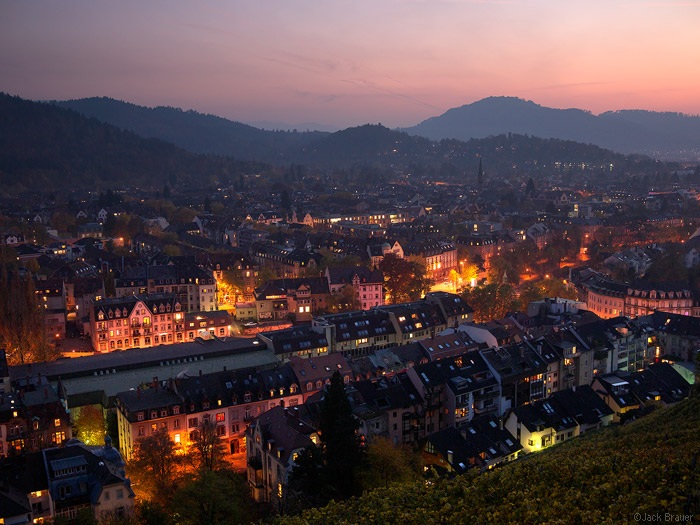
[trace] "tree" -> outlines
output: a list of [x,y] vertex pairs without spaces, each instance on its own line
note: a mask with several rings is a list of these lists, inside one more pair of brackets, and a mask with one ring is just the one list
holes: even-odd
[[358,309],[357,295],[353,286],[349,284],[347,284],[342,287],[341,292],[332,294],[327,302],[328,311],[332,313],[338,313],[356,310]]
[[525,194],[530,197],[534,197],[536,193],[536,188],[533,179],[530,177],[527,182],[525,190]]
[[217,423],[210,418],[202,418],[193,436],[188,453],[190,459],[197,470],[202,471],[212,471],[216,469],[223,457],[224,453],[224,446],[217,432]]
[[134,480],[134,490],[140,492],[139,496],[152,500],[161,505],[165,506],[176,487],[178,479],[177,468],[179,460],[176,452],[176,448],[166,429],[160,429],[151,435],[140,439],[135,442],[134,455],[131,466],[131,475]]
[[282,210],[286,213],[288,213],[291,211],[292,205],[289,192],[287,189],[284,189],[281,194],[280,206]]
[[527,309],[528,305],[532,302],[542,300],[546,298],[550,298],[577,299],[577,295],[575,290],[566,286],[562,280],[553,278],[535,282],[530,282],[523,286],[520,292],[519,305],[519,310]]
[[113,297],[116,295],[115,280],[114,273],[110,270],[103,274],[103,279],[105,294],[106,297]]
[[179,246],[171,244],[164,246],[162,252],[163,254],[172,257],[179,256],[181,255],[181,251]]
[[491,283],[486,285],[474,288],[468,288],[463,291],[462,297],[474,310],[474,320],[477,322],[485,322],[490,320],[503,318],[508,313],[519,309],[516,300],[512,287],[506,284]]
[[105,419],[102,410],[93,405],[88,405],[80,408],[77,416],[74,422],[75,431],[74,432],[78,439],[89,445],[98,445],[104,443],[105,431]]
[[350,497],[358,492],[358,485],[356,481],[357,468],[361,461],[360,441],[356,432],[359,425],[353,415],[352,408],[346,392],[342,376],[337,370],[332,376],[323,401],[320,414],[320,424],[321,438],[324,449],[324,455],[326,471],[333,475],[328,477],[329,484],[335,494],[340,498]]
[[400,303],[420,299],[426,291],[429,291],[431,283],[424,265],[417,261],[410,261],[399,257],[392,253],[387,253],[378,267],[383,272],[385,281],[385,287],[390,298],[390,303]]
[[290,473],[286,500],[284,504],[285,513],[294,513],[305,508],[325,506],[332,497],[328,489],[327,471],[325,467],[323,450],[315,445],[310,445],[301,451],[295,460],[295,464]]
[[10,277],[7,264],[0,264],[0,331],[0,344],[6,348],[9,364],[13,365],[54,359],[60,356],[60,351],[47,341],[44,323],[44,313],[38,302],[33,280],[30,275],[23,279],[20,277],[19,270],[15,265]]
[[259,286],[267,282],[267,281],[275,279],[277,276],[274,270],[268,266],[262,266],[258,273],[257,281],[257,285]]
[[249,523],[254,517],[252,503],[248,495],[249,491],[245,481],[241,475],[228,471],[213,471],[207,470],[188,480],[174,494],[172,507],[174,514],[175,522],[185,525],[208,525]]
[[420,455],[415,453],[408,445],[396,445],[386,438],[379,438],[368,446],[365,465],[361,475],[363,490],[371,490],[375,488],[387,488],[391,483],[408,482],[418,479],[423,460]]

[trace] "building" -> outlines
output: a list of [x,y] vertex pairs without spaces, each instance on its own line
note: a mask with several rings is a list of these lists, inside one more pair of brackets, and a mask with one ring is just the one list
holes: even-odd
[[250,254],[257,265],[261,268],[270,268],[275,274],[284,278],[294,278],[301,277],[304,272],[317,268],[320,255],[316,254],[312,254],[303,249],[297,248],[290,248],[269,244],[256,243],[250,246]]
[[433,282],[442,281],[447,279],[451,270],[459,271],[458,266],[457,249],[451,242],[443,241],[423,241],[425,242],[407,244],[404,248],[404,256],[418,256],[424,263],[426,267],[428,276]]
[[467,423],[478,415],[498,412],[501,389],[497,379],[478,350],[472,350],[453,357],[448,357],[425,364],[419,364],[408,370],[407,374],[420,395],[425,400],[426,420],[426,428],[428,433],[448,427]]
[[301,391],[304,401],[314,394],[320,391],[328,385],[333,374],[337,370],[341,375],[346,385],[353,379],[353,372],[344,356],[338,352],[313,358],[304,358],[297,356],[290,357],[289,362]]
[[226,370],[251,369],[265,369],[274,367],[278,362],[273,352],[265,348],[261,341],[249,338],[228,338],[224,341],[214,337],[207,340],[199,338],[192,342],[147,348],[133,348],[118,352],[100,353],[88,356],[15,366],[10,369],[11,378],[15,381],[41,374],[58,390],[70,409],[96,403],[95,399],[108,399],[104,408],[109,408],[118,394],[128,388],[151,383],[154,377],[166,378],[202,373],[207,374]]
[[428,436],[423,447],[423,458],[426,465],[435,467],[439,473],[456,474],[462,474],[473,467],[483,470],[492,468],[500,464],[516,460],[521,452],[522,447],[508,430],[504,429],[502,421],[486,416],[479,416],[467,425],[456,427],[449,427]]
[[124,463],[119,453],[112,445],[111,437],[106,436],[104,446],[89,446],[73,438],[63,446],[24,455],[0,459],[0,501],[4,495],[4,487],[12,486],[12,498],[15,504],[26,510],[22,516],[29,518],[25,521],[4,521],[4,523],[39,523],[59,518],[74,520],[80,512],[87,512],[99,520],[105,520],[132,515],[134,507],[134,494],[124,470]]
[[700,309],[697,305],[693,293],[688,286],[681,283],[667,283],[659,284],[639,282],[630,284],[617,281],[606,277],[590,269],[577,272],[573,281],[579,295],[579,299],[587,304],[588,309],[603,318],[616,317],[622,315],[633,317],[648,315],[656,311],[666,312],[689,316],[700,316]]
[[116,400],[120,446],[127,459],[131,458],[135,441],[161,430],[166,430],[174,442],[185,448],[197,437],[192,433],[197,431],[201,421],[208,420],[216,423],[218,436],[231,454],[242,454],[246,452],[245,427],[250,421],[276,406],[295,406],[303,403],[303,396],[295,375],[289,364],[267,370],[243,369],[167,379],[163,381],[155,377],[149,388],[131,390],[119,393]]
[[516,407],[510,413],[505,424],[506,429],[514,436],[522,446],[524,453],[535,452],[570,439],[590,430],[606,426],[613,421],[613,412],[588,385],[574,389],[565,390],[555,393],[547,399]]
[[501,387],[501,396],[497,399],[498,406],[496,414],[500,416],[520,405],[532,403],[545,397],[545,385],[544,378],[548,368],[546,361],[540,356],[529,345],[516,343],[503,347],[485,349],[480,351],[481,355]]
[[252,421],[245,433],[247,448],[247,477],[252,495],[256,502],[270,503],[275,509],[283,509],[286,499],[288,478],[298,456],[304,448],[320,443],[316,429],[303,421],[298,416],[296,410],[278,406],[266,412]]
[[[72,438],[71,422],[62,399],[44,376],[39,375],[27,376],[16,380],[10,388],[7,374],[1,383],[6,386],[0,387],[0,457],[10,455],[36,452],[45,448],[59,445]],[[0,363],[0,374],[4,367]],[[4,374],[9,373],[6,366]],[[4,362],[4,351],[1,358]]]
[[384,279],[382,272],[378,270],[370,270],[365,267],[357,266],[359,267],[349,267],[327,268],[325,274],[331,294],[340,294],[345,286],[352,286],[356,303],[358,309],[366,310],[373,307],[385,304]]
[[185,341],[185,307],[171,292],[146,295],[126,295],[94,302],[90,311],[90,333],[94,350],[101,352],[155,346],[162,344],[180,343]]
[[401,373],[388,377],[381,377],[373,379],[354,382],[348,389],[348,395],[351,401],[353,412],[360,424],[358,430],[360,434],[367,442],[371,442],[380,437],[388,440],[395,444],[406,443],[416,443],[424,436],[423,413],[423,400],[406,373]]
[[270,280],[254,291],[258,320],[277,320],[284,319],[293,314],[295,321],[310,321],[317,312],[325,310],[331,293],[326,278],[318,277],[314,278],[290,278]]
[[157,294],[167,293],[175,295],[182,308],[188,312],[209,311],[218,310],[217,291],[217,284],[212,272],[191,263],[157,266],[143,266],[126,270],[120,278],[115,279],[115,289],[117,297],[124,297],[132,295]]

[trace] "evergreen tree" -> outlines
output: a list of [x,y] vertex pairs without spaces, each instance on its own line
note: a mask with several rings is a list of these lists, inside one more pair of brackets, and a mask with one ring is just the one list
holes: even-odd
[[285,190],[282,191],[281,196],[281,201],[280,205],[282,210],[286,212],[288,212],[292,209],[290,196],[289,191],[285,189]]
[[342,377],[337,370],[331,378],[330,384],[326,392],[320,414],[320,428],[329,483],[339,498],[346,498],[358,493],[358,485],[356,481],[357,469],[361,462],[360,440],[356,432],[359,425],[353,415],[351,405],[346,392]]

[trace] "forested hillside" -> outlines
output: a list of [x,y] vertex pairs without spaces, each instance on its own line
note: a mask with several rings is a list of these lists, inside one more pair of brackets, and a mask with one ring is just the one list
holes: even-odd
[[259,172],[268,169],[265,165],[238,161],[228,158],[193,154],[160,140],[142,138],[132,133],[50,104],[33,102],[0,93],[0,183],[4,192],[74,187],[99,189],[123,186],[161,187],[166,183],[172,185],[185,183],[199,186],[232,180],[245,170]]

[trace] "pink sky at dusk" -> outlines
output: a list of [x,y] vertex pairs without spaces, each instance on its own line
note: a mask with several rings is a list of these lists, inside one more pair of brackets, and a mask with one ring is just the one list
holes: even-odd
[[444,111],[492,95],[518,96],[549,107],[577,107],[595,112],[635,108],[700,114],[700,1],[524,0],[373,0],[149,1],[73,1],[48,2],[4,0],[0,9],[0,91],[38,100],[108,96],[144,105],[169,105],[216,114],[239,121],[316,122],[340,127],[379,122],[388,126],[410,126]]

